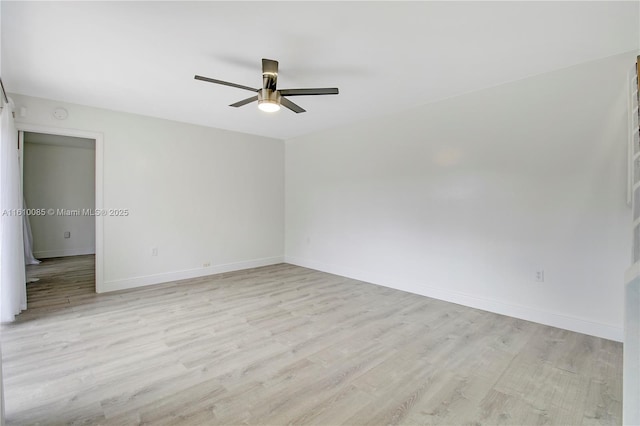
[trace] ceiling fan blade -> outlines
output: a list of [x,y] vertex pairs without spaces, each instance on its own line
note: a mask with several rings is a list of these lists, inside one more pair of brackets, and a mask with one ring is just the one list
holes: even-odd
[[310,88],[306,89],[289,89],[279,90],[280,94],[284,96],[296,96],[319,95],[335,95],[339,94],[338,88]]
[[263,58],[262,61],[262,73],[277,74],[278,72],[278,61]]
[[289,109],[296,113],[302,113],[307,111],[305,110],[298,105],[287,99],[283,97],[281,97],[280,102],[282,106],[284,106]]
[[219,80],[209,78],[197,75],[193,76],[197,80],[223,85],[229,86],[242,89],[252,91],[252,92],[256,92],[260,89],[257,89],[246,86]]
[[258,96],[257,95],[243,100],[242,100],[228,106],[235,107],[239,107],[250,103],[258,100]]

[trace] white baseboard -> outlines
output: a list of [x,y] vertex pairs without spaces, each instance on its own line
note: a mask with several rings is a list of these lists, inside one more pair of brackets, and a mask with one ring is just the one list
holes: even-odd
[[96,292],[100,293],[128,289],[150,285],[217,274],[221,273],[241,270],[281,263],[284,261],[283,256],[274,256],[276,257],[263,258],[206,267],[164,273],[123,279],[109,281],[105,281],[99,289],[97,287]]
[[50,250],[36,251],[32,253],[36,259],[52,258],[57,257],[75,256],[82,255],[95,254],[95,247],[89,248],[62,249]]
[[284,261],[291,264],[363,281],[416,294],[491,312],[585,334],[621,342],[623,341],[623,329],[612,325],[594,322],[580,318],[560,314],[526,306],[503,302],[459,292],[433,287],[421,287],[418,292],[388,278],[378,276],[374,274],[359,270],[295,257],[285,256]]

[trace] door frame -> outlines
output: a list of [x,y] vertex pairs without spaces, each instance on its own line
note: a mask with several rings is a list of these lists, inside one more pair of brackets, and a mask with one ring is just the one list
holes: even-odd
[[[19,132],[30,132],[90,139],[95,140],[95,210],[104,210],[103,195],[104,169],[103,165],[104,159],[104,137],[103,133],[83,130],[44,126],[16,122],[16,127]],[[100,215],[95,215],[95,289],[96,293],[102,293],[104,290],[103,286],[104,280],[104,216]]]

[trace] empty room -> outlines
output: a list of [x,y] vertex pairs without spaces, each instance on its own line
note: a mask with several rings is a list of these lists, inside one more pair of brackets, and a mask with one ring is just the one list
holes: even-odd
[[214,1],[0,1],[0,6],[0,352],[0,425],[471,425],[639,425],[640,417],[640,139],[638,119],[638,56],[640,52],[640,1],[503,2],[355,1],[222,2]]

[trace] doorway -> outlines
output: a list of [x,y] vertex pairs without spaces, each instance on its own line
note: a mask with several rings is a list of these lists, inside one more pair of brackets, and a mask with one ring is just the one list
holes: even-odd
[[[95,256],[95,284],[93,290],[98,293],[102,292],[103,274],[103,217],[96,213],[103,209],[103,135],[100,133],[16,123],[19,133],[21,170],[23,174],[23,194],[29,209],[44,209],[44,213],[38,217],[31,214],[33,235],[33,251],[36,258],[47,259],[72,258],[68,256]],[[84,179],[91,181],[90,187],[77,181],[83,179],[84,172]],[[94,160],[87,165],[86,159]],[[86,172],[93,174],[87,177]],[[51,182],[44,181],[51,178]]]
[[32,246],[33,258],[42,259],[95,254],[95,140],[91,139],[29,132],[24,132],[21,161],[22,167],[22,184],[25,206],[32,214],[28,215],[27,229],[30,233]]

